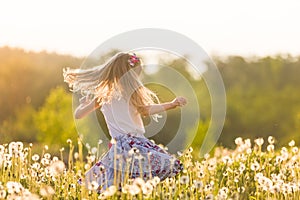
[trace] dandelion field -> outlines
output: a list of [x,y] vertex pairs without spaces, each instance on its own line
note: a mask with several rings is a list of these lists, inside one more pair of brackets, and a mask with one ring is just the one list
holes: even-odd
[[[96,190],[98,186],[96,182],[88,187],[77,183],[84,174],[97,160],[97,148],[90,148],[87,156],[83,156],[83,146],[79,140],[76,146],[78,151],[74,152],[75,146],[72,141],[68,140],[69,148],[60,150],[60,156],[53,156],[47,152],[46,146],[40,154],[33,153],[31,143],[27,146],[20,142],[16,142],[0,145],[0,199],[124,199],[254,199],[300,199],[300,153],[293,140],[286,146],[276,150],[274,143],[274,138],[270,136],[266,142],[261,137],[252,142],[248,139],[235,138],[236,148],[232,150],[217,146],[211,154],[206,154],[202,159],[195,159],[193,149],[189,148],[184,152],[178,152],[178,156],[184,165],[184,171],[175,177],[160,182],[159,178],[155,177],[145,182],[141,177],[123,183],[122,190],[118,191],[114,185],[99,195]],[[64,159],[64,155],[68,155],[68,159]],[[266,150],[261,146],[265,143]]]

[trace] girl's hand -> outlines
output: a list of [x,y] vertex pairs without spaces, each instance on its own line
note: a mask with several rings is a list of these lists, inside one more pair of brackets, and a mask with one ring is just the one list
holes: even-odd
[[182,97],[177,97],[170,103],[172,103],[176,106],[183,106],[187,104],[187,102],[186,98]]

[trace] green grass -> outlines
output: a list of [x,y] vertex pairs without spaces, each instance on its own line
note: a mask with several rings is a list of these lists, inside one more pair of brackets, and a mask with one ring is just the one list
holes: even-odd
[[[275,150],[274,145],[274,139],[270,136],[266,142],[259,138],[253,142],[239,138],[235,139],[236,149],[232,150],[221,147],[216,147],[213,154],[207,154],[204,158],[198,159],[192,158],[195,153],[191,147],[180,154],[180,159],[184,165],[184,171],[175,177],[167,179],[161,183],[156,177],[146,182],[141,179],[129,180],[123,185],[122,191],[117,191],[113,185],[101,194],[96,193],[97,184],[86,187],[78,184],[77,180],[95,163],[97,151],[91,151],[83,158],[82,145],[79,141],[77,145],[78,152],[74,152],[74,144],[68,139],[69,148],[60,150],[60,157],[51,156],[46,147],[40,154],[32,154],[32,145],[24,146],[23,142],[16,142],[0,145],[0,199],[114,199],[300,199],[300,153],[292,140],[286,147]],[[262,150],[262,143],[266,143],[266,150]],[[64,163],[62,160],[65,155],[69,156]]]

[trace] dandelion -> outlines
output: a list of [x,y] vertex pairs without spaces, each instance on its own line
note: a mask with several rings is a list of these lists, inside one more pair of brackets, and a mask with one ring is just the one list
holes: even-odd
[[211,171],[215,170],[216,166],[216,162],[217,162],[215,158],[211,159],[210,159],[208,163],[208,170]]
[[214,199],[214,195],[212,194],[208,194],[205,198],[205,200],[213,200]]
[[55,193],[54,189],[50,186],[45,186],[41,188],[40,191],[40,195],[44,197],[49,197],[55,194]]
[[143,188],[141,188],[144,195],[148,195],[152,193],[153,189],[153,187],[151,183],[152,182],[147,181],[142,187]]
[[235,139],[235,144],[239,146],[243,144],[243,141],[241,137],[239,137]]
[[282,156],[276,156],[275,160],[275,164],[279,164],[283,162],[283,160],[284,160]]
[[246,139],[244,142],[245,147],[247,148],[251,148],[251,140],[250,139]]
[[152,180],[151,182],[154,187],[160,183],[160,178],[157,176],[155,176]]
[[96,147],[93,147],[91,150],[92,155],[93,154],[96,154],[98,150]]
[[295,146],[295,141],[293,140],[291,140],[288,145],[291,147]]
[[48,166],[50,164],[50,160],[45,158],[43,158],[42,157],[41,162],[43,165],[44,166]]
[[80,153],[76,152],[74,153],[74,157],[76,160],[79,159],[79,154]]
[[91,157],[90,155],[88,159],[90,163],[92,163],[96,160],[96,156],[95,155],[91,155]]
[[35,169],[37,172],[40,168],[40,164],[38,163],[33,163],[32,165],[32,169]]
[[135,154],[139,153],[139,149],[138,149],[135,147],[133,147],[133,148],[129,150],[129,153],[128,151],[129,156],[131,156]]
[[241,174],[245,171],[246,167],[245,164],[241,163],[240,164],[239,170]]
[[0,145],[0,154],[3,154],[5,150],[5,147],[2,145]]
[[23,174],[21,174],[20,177],[20,179],[26,179],[27,177],[27,175]]
[[230,165],[234,162],[233,161],[229,156],[224,156],[222,159],[222,161],[226,164]]
[[251,170],[255,171],[259,170],[260,166],[258,162],[256,160],[253,164],[252,162],[250,169],[251,167]]
[[145,183],[145,182],[142,178],[138,177],[139,178],[135,178],[133,182],[133,184],[139,187],[139,188],[143,188],[142,187]]
[[275,140],[273,136],[269,136],[268,139],[268,143],[272,145],[275,143]]
[[202,181],[198,181],[194,180],[194,185],[196,189],[199,189],[203,187],[203,182]]
[[111,186],[105,191],[104,192],[105,196],[108,197],[112,196],[116,193],[117,189],[116,186],[113,185]]
[[16,142],[11,142],[9,145],[8,150],[9,148],[9,153],[11,154],[15,154],[15,153],[17,150],[17,146]]
[[181,176],[180,179],[180,184],[188,184],[189,182],[189,176]]
[[128,190],[129,194],[133,195],[133,196],[139,193],[140,193],[141,189],[136,185],[133,185],[129,186]]
[[269,152],[273,152],[274,150],[274,145],[273,144],[269,144],[267,147],[267,151]]
[[106,193],[104,192],[102,193],[98,196],[98,199],[107,199]]
[[22,142],[16,142],[16,146],[18,151],[22,151],[24,146]]
[[87,170],[91,167],[90,166],[88,163],[84,165],[84,169]]
[[6,183],[7,191],[9,194],[15,194],[13,193],[18,194],[23,190],[24,190],[23,186],[19,183],[17,182],[9,181]]
[[61,174],[65,170],[65,166],[64,162],[60,161],[55,161],[57,162],[53,162],[48,168],[48,169],[51,175],[52,174],[54,176]]
[[39,155],[35,154],[32,156],[32,160],[36,162],[39,160]]
[[72,144],[72,140],[71,139],[67,139],[67,142],[69,145]]
[[183,154],[183,153],[179,151],[177,151],[177,154],[180,158]]
[[223,187],[219,190],[218,195],[220,199],[227,199],[228,188],[224,187]]
[[54,162],[59,161],[59,158],[55,156],[52,158],[53,163]]
[[94,190],[94,191],[98,189],[99,186],[97,182],[95,181],[93,181],[89,184],[88,189],[90,190]]
[[208,192],[212,190],[212,185],[211,184],[207,184],[206,186],[205,184],[204,191],[207,192]]
[[6,191],[4,190],[0,190],[0,199],[5,199],[6,195]]
[[292,151],[294,154],[298,153],[298,147],[294,147],[293,146]]
[[264,142],[264,139],[262,138],[258,138],[253,141],[259,146],[262,146]]
[[197,177],[201,179],[202,177],[203,179],[205,175],[203,170],[202,169],[198,171],[197,172]]

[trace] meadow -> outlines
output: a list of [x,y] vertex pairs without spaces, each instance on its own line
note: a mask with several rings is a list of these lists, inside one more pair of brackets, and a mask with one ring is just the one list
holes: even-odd
[[101,195],[95,190],[99,187],[95,181],[87,187],[78,183],[85,173],[96,161],[98,156],[97,152],[101,144],[96,147],[88,147],[88,153],[84,156],[83,145],[80,140],[76,143],[70,140],[67,141],[69,149],[60,148],[58,156],[50,155],[48,146],[44,146],[43,151],[39,153],[34,153],[32,144],[25,145],[21,142],[16,142],[0,145],[0,199],[120,199],[254,199],[300,199],[300,152],[294,141],[290,141],[286,146],[279,149],[275,149],[276,143],[274,137],[270,136],[266,139],[258,138],[254,140],[237,138],[235,140],[236,149],[228,149],[221,146],[215,147],[213,151],[202,158],[196,159],[196,154],[191,147],[183,152],[178,152],[178,156],[184,165],[184,170],[175,177],[167,179],[161,182],[157,176],[145,182],[142,178],[130,179],[123,183],[122,189],[118,191],[115,186],[108,187]]

